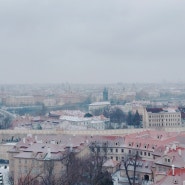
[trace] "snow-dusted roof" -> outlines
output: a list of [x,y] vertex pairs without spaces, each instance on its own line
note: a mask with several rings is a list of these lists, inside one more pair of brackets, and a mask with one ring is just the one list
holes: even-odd
[[106,101],[104,102],[95,102],[90,104],[90,106],[95,106],[106,105],[110,105],[110,102]]

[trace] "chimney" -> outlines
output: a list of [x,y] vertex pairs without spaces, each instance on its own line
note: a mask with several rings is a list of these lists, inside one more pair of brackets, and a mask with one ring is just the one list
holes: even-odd
[[73,148],[73,144],[70,144],[70,152],[72,152]]
[[175,168],[173,164],[172,166],[172,174],[174,177],[175,173]]
[[27,137],[31,137],[32,139],[32,134],[30,132],[28,135],[27,133]]
[[55,140],[53,140],[49,143],[53,144],[56,144]]
[[23,143],[27,142],[26,141],[25,137],[24,139],[23,137]]
[[183,156],[182,155],[181,149],[178,149],[178,152],[179,156]]
[[167,145],[166,148],[164,152],[164,156],[165,155],[169,152],[169,147]]
[[47,148],[48,158],[51,158],[51,148],[49,147]]
[[167,145],[166,150],[168,154],[169,151],[169,147]]

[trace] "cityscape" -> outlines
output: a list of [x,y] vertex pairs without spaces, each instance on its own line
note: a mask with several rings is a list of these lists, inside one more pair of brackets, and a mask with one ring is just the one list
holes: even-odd
[[185,185],[185,61],[185,35],[185,2],[172,0],[136,0],[130,1],[92,0],[38,0],[1,0],[0,5],[0,185],[175,185]]
[[[0,113],[1,123],[0,138],[1,142],[0,147],[0,156],[2,167],[2,179],[5,184],[67,184],[65,183],[94,184],[96,180],[99,184],[167,184],[175,181],[182,185],[184,181],[185,169],[184,171],[185,131],[185,85],[181,84],[168,83],[162,84],[127,84],[121,83],[113,84],[89,85],[81,84],[81,85],[65,83],[66,84],[44,85],[1,85],[0,101],[1,105]],[[87,166],[91,165],[93,160],[94,162],[90,172]],[[70,165],[66,162],[70,159],[72,161]],[[97,168],[101,171],[96,175]],[[85,169],[86,176],[82,173]],[[101,182],[97,181],[100,177]],[[69,173],[67,177],[65,173]],[[98,158],[93,158],[98,155]]]

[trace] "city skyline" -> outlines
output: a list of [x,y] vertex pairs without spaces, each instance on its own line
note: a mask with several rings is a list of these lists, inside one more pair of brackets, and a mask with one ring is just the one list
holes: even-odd
[[176,82],[185,82],[184,64],[185,52],[184,54],[185,39],[184,35],[185,29],[184,21],[185,15],[185,2],[168,0],[156,1],[149,1],[145,0],[128,2],[120,1],[87,1],[83,0],[79,1],[33,1],[13,0],[7,1],[3,0],[0,4],[0,38],[1,42],[0,47],[0,84],[62,83],[105,84],[121,82],[126,83],[145,83]]

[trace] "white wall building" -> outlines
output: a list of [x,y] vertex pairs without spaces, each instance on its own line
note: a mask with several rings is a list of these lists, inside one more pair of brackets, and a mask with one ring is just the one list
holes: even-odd
[[95,102],[91,104],[89,104],[89,112],[92,112],[96,110],[100,110],[110,106],[110,102],[106,101],[107,102]]
[[60,119],[62,121],[66,124],[68,121],[68,124],[70,124],[74,126],[85,127],[86,129],[90,129],[103,130],[106,128],[106,123],[110,120],[104,117],[103,118],[100,116],[96,116],[87,118],[83,117],[67,116],[61,116]]
[[181,125],[181,113],[178,109],[166,108],[167,109],[161,108],[146,108],[145,111],[145,113],[143,117],[143,126],[146,128],[158,128],[162,127],[166,128],[171,127],[180,127]]

